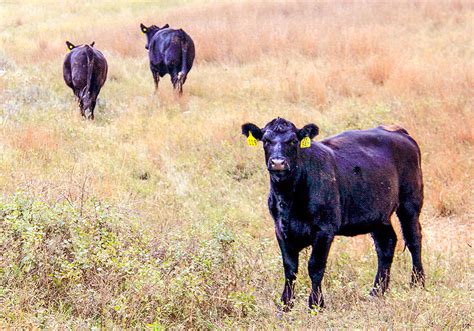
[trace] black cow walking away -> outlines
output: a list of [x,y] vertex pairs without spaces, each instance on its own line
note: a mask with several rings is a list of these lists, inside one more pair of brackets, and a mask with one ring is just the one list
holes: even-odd
[[309,124],[298,130],[293,123],[281,118],[270,121],[262,130],[252,123],[242,125],[242,133],[248,137],[252,146],[258,140],[263,141],[266,165],[270,174],[269,210],[274,220],[277,239],[281,250],[286,281],[281,298],[285,312],[291,308],[294,295],[294,283],[298,269],[298,254],[305,247],[312,246],[308,269],[312,284],[312,289],[309,299],[309,307],[324,306],[321,284],[331,244],[336,235],[351,236],[370,233],[374,240],[378,258],[378,268],[371,295],[382,295],[388,286],[392,261],[397,240],[390,218],[394,211],[398,215],[406,244],[411,253],[413,262],[412,283],[424,285],[424,274],[421,257],[422,238],[419,217],[423,202],[423,187],[420,151],[416,142],[403,128],[396,126],[382,126],[367,130],[348,131],[318,142],[309,141],[319,133],[317,125]]
[[107,61],[101,52],[94,48],[94,41],[89,45],[82,45],[76,46],[68,41],[65,43],[70,51],[65,59],[63,67],[63,74],[65,82],[73,91],[79,103],[81,115],[88,119],[94,119],[94,111],[99,93],[106,80],[108,68]]
[[182,94],[182,90],[188,74],[192,67],[195,56],[195,49],[193,41],[189,35],[181,29],[170,29],[168,23],[161,28],[154,25],[147,27],[141,23],[141,31],[147,36],[147,42],[145,47],[149,52],[150,67],[153,77],[155,85],[155,92],[157,91],[160,77],[170,74],[173,87],[179,94]]

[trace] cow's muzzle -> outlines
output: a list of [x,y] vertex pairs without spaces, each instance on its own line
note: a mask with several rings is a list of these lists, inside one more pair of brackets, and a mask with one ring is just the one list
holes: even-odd
[[282,171],[289,170],[289,165],[287,161],[285,159],[281,158],[270,158],[268,164],[268,170],[271,171]]

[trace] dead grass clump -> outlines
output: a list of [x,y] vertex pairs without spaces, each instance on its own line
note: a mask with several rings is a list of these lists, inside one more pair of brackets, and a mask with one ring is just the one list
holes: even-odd
[[30,126],[20,131],[22,132],[10,136],[11,143],[14,147],[19,149],[25,152],[30,152],[51,153],[58,149],[58,139],[55,134],[49,131],[36,127]]
[[393,57],[386,55],[378,55],[371,58],[366,69],[367,74],[372,83],[376,85],[384,85],[387,81],[391,75],[395,64]]
[[100,50],[105,50],[113,52],[114,56],[135,58],[133,57],[142,57],[147,60],[147,52],[145,48],[146,40],[146,36],[141,33],[138,24],[130,24],[125,24],[118,28],[112,24],[110,25],[105,24],[91,31],[85,31],[88,36],[87,42],[96,41],[96,47]]
[[421,95],[425,93],[427,89],[427,84],[426,73],[423,69],[416,65],[408,64],[404,63],[400,63],[393,72],[392,76],[388,84],[390,89],[397,94],[408,94]]
[[365,59],[375,54],[379,54],[382,48],[380,32],[379,30],[375,29],[375,27],[368,27],[366,28],[357,28],[359,29],[352,28],[346,33],[340,41],[343,43],[343,54],[347,57],[354,57],[358,59]]
[[373,92],[373,86],[368,79],[366,75],[361,74],[362,70],[359,65],[353,65],[346,62],[341,64],[336,61],[330,64],[327,80],[327,86],[338,95],[344,98],[357,98],[368,95]]
[[292,74],[294,75],[290,75],[285,78],[281,83],[281,89],[283,93],[284,97],[285,100],[291,103],[296,103],[299,99],[300,94],[297,73]]
[[64,43],[54,43],[53,41],[44,39],[40,39],[37,43],[37,45],[32,55],[32,59],[36,62],[43,62],[55,58],[59,57],[65,53],[66,49]]
[[327,101],[327,97],[326,86],[323,78],[316,73],[311,73],[305,81],[304,89],[306,93],[314,105],[319,106],[324,105]]
[[444,59],[438,58],[422,63],[420,59],[404,59],[397,62],[397,65],[391,68],[392,73],[387,83],[387,88],[397,94],[403,94],[413,96],[428,96],[441,99],[449,99],[456,95],[463,100],[466,98],[471,98],[474,85],[473,74],[470,65],[465,66],[458,63],[458,59],[452,56],[448,56]]

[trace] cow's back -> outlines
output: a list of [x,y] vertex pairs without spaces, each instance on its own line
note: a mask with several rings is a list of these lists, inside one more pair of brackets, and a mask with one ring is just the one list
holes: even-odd
[[186,44],[187,48],[187,71],[189,71],[193,64],[195,53],[194,43],[189,35],[181,29],[176,30],[171,28],[167,28],[157,32],[153,37],[150,46],[149,55],[150,61],[152,64],[157,66],[161,64],[168,66],[174,65],[177,66],[181,66],[183,46]]
[[354,164],[364,163],[369,166],[372,164],[383,164],[389,162],[401,175],[407,168],[414,169],[420,168],[420,151],[418,145],[405,129],[397,126],[380,126],[375,129],[347,131],[335,136],[330,137],[320,142],[332,150],[336,158],[343,163]]
[[84,88],[87,84],[88,66],[88,61],[85,46],[80,46],[71,51],[71,65],[72,81],[75,89],[79,89],[80,90]]
[[[320,142],[331,150],[334,156],[338,183],[341,196],[341,208],[343,208],[343,224],[356,223],[370,227],[372,223],[382,220],[388,222],[390,216],[397,207],[401,190],[420,190],[421,180],[420,153],[417,144],[407,133],[405,129],[391,127],[392,131],[382,127],[366,130],[348,131],[336,136],[330,137]],[[352,227],[351,231],[357,229]]]
[[89,66],[92,64],[92,74],[91,78],[93,82],[98,88],[102,87],[106,80],[108,68],[106,60],[101,52],[88,45],[80,46],[73,49],[66,57],[64,64],[64,77],[66,84],[77,92],[87,86]]

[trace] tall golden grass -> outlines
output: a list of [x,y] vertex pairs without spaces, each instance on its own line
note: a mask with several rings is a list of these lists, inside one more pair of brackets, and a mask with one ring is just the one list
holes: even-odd
[[[198,311],[197,316],[161,311],[150,289],[120,297],[112,279],[90,298],[78,289],[62,292],[72,306],[61,311],[48,304],[47,298],[62,298],[48,291],[41,301],[5,276],[1,283],[8,302],[0,311],[0,319],[10,326],[145,326],[153,315],[163,326],[235,328],[346,328],[350,327],[401,328],[469,327],[472,323],[472,305],[469,300],[470,250],[472,243],[474,103],[473,39],[474,5],[468,1],[424,2],[371,1],[312,2],[308,1],[223,3],[194,1],[148,3],[127,1],[87,3],[68,1],[62,4],[33,2],[2,3],[0,28],[0,191],[6,197],[19,190],[47,201],[70,201],[74,206],[87,198],[105,201],[134,215],[166,254],[182,249],[190,259],[176,262],[177,270],[183,273],[195,267],[197,251],[216,235],[212,230],[219,226],[234,234],[239,249],[233,270],[217,269],[219,274],[189,285],[194,294],[178,296],[162,286],[164,307],[182,307],[184,312]],[[332,251],[325,286],[330,305],[327,311],[310,317],[303,307],[308,285],[303,261],[298,296],[299,305],[287,320],[275,320],[273,299],[278,296],[282,279],[278,248],[274,241],[273,226],[265,205],[268,182],[260,151],[248,148],[240,134],[240,124],[249,120],[262,125],[278,115],[286,118],[301,126],[312,121],[321,127],[321,138],[346,130],[393,123],[404,126],[421,146],[426,198],[422,218],[429,291],[410,291],[406,286],[410,265],[401,236],[394,265],[392,292],[385,301],[367,302],[364,296],[375,271],[375,257],[370,238],[338,238]],[[159,93],[154,97],[144,38],[139,29],[139,23],[183,27],[196,41],[196,62],[184,87],[184,97],[176,100],[167,77],[161,80]],[[62,81],[62,62],[66,52],[65,39],[77,44],[94,42],[109,61],[109,77],[101,93],[95,122],[82,121],[71,92]],[[116,300],[130,303],[127,317],[118,318],[114,308]],[[40,283],[24,282],[32,293],[41,293]],[[216,293],[210,294],[205,281],[214,283]],[[253,271],[243,279],[235,270]],[[204,300],[206,309],[196,311],[199,300]],[[157,309],[142,317],[148,306]],[[172,272],[174,286],[181,280]],[[212,310],[222,304],[225,310]],[[167,237],[179,238],[169,243]]]

